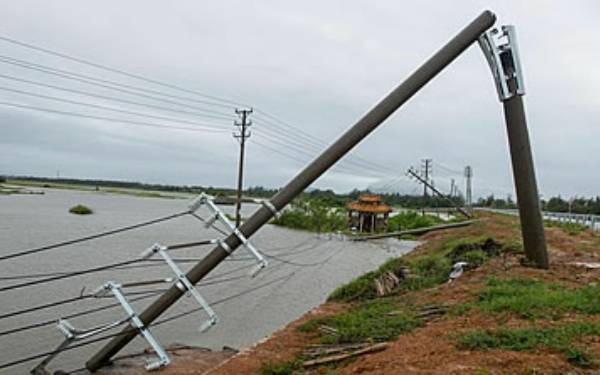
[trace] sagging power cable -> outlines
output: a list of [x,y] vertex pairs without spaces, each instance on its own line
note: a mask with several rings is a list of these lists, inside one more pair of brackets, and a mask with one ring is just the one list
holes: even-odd
[[[137,328],[131,328],[130,331],[113,333],[105,335],[78,343],[73,344],[63,349],[51,351],[34,355],[9,362],[0,364],[0,369],[11,367],[55,354],[100,342],[126,333],[137,332]],[[291,273],[264,283],[255,287],[249,288],[243,291],[212,302],[211,305],[218,305],[266,287],[276,283],[276,282],[289,280],[296,272]],[[184,317],[197,312],[201,310],[201,308],[196,308],[182,313],[177,314],[167,318],[159,320],[147,326],[150,327],[164,324]]]
[[58,248],[75,244],[89,241],[104,237],[113,235],[147,226],[174,219],[190,213],[187,211],[182,212],[162,217],[131,225],[107,231],[94,234],[49,245],[15,252],[5,255],[0,256],[0,261],[24,256],[47,251]]

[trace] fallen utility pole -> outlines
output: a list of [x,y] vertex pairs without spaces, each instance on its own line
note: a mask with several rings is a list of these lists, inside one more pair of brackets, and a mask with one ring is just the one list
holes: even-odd
[[363,241],[393,237],[396,237],[404,235],[415,235],[422,234],[434,231],[450,229],[458,228],[468,226],[474,223],[475,220],[462,221],[462,222],[439,225],[414,229],[372,235],[355,237],[350,239],[352,241]]
[[467,218],[471,218],[472,216],[471,214],[447,196],[442,193],[436,188],[417,173],[416,173],[412,167],[406,173],[413,177],[414,177],[426,187],[428,187],[433,192],[448,202],[452,205],[462,214]]
[[503,26],[501,30],[494,29],[483,34],[479,39],[479,44],[490,66],[495,82],[498,96],[503,105],[512,164],[525,254],[537,267],[545,269],[549,268],[549,263],[541,210],[533,159],[522,96],[525,94],[522,70],[520,62],[518,45],[514,26]]
[[[256,232],[291,201],[376,128],[478,39],[479,36],[493,25],[496,19],[495,15],[489,11],[485,11],[470,23],[381,101],[344,134],[298,174],[269,201],[264,201],[263,206],[238,228],[247,239]],[[187,279],[193,284],[197,283],[231,254],[241,243],[240,238],[233,233],[229,236],[186,274]],[[112,339],[86,363],[86,368],[91,371],[95,371],[105,364],[127,344],[135,338],[138,333],[131,327],[125,327],[120,334]],[[145,325],[150,324],[186,293],[174,285],[138,316]]]

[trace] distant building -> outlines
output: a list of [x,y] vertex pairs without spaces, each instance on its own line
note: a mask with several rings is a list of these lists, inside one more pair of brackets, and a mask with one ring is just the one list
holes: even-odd
[[351,229],[355,228],[360,232],[373,232],[387,229],[388,223],[388,217],[393,208],[381,201],[381,196],[369,194],[365,194],[360,196],[358,201],[349,202],[346,207],[348,211],[348,224]]

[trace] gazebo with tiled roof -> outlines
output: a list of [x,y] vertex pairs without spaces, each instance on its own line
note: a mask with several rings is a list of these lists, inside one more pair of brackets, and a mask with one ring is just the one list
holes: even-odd
[[374,232],[387,229],[389,212],[392,212],[392,208],[388,205],[382,202],[380,195],[364,194],[359,197],[358,201],[349,202],[346,207],[348,211],[348,224],[351,229],[355,228],[360,232]]

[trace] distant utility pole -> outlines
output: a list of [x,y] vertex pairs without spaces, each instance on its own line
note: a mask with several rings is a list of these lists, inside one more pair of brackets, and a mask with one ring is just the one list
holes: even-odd
[[242,199],[243,177],[245,150],[245,142],[252,134],[246,129],[252,125],[252,122],[247,117],[254,111],[251,109],[236,109],[235,113],[239,116],[241,121],[235,121],[234,124],[239,127],[239,132],[234,132],[233,136],[239,140],[240,146],[237,187],[237,194],[235,218],[236,227],[239,227],[241,222],[241,207]]
[[472,179],[473,175],[472,168],[471,166],[466,166],[464,170],[464,175],[466,179],[466,193],[465,202],[469,212],[472,212]]
[[449,196],[442,193],[429,182],[424,179],[413,167],[410,167],[407,172],[408,178],[414,178],[420,183],[428,186],[432,193],[438,196],[448,202],[456,208],[458,212],[459,212],[468,218],[472,217],[471,213],[465,210],[456,202],[452,200]]
[[[429,182],[431,178],[429,178],[432,173],[432,159],[422,159],[421,168],[421,175],[424,177],[425,181]],[[427,187],[426,183],[425,185],[424,183],[424,188],[423,197],[426,198],[428,194]]]
[[456,195],[455,188],[456,190],[455,179],[453,178],[451,179],[450,190],[450,196],[453,197]]

